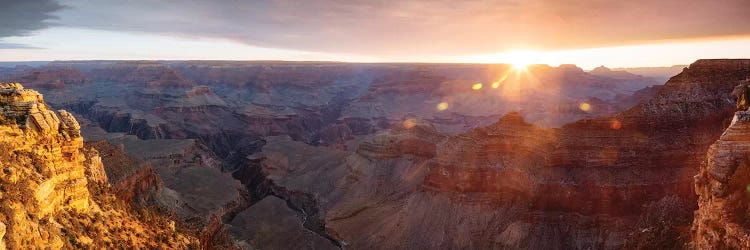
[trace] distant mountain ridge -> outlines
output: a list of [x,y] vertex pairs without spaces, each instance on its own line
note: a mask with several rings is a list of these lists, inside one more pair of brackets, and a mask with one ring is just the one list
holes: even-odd
[[665,83],[670,77],[675,75],[679,73],[689,65],[672,65],[674,66],[662,67],[640,67],[618,68],[614,68],[611,70],[620,71],[624,71],[643,76],[652,78],[656,80],[660,84]]

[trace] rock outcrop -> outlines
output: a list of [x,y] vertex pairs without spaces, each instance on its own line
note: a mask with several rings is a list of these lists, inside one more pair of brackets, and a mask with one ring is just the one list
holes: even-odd
[[0,83],[0,180],[0,223],[4,236],[0,238],[0,245],[12,249],[43,248],[59,249],[84,248],[114,248],[127,246],[133,248],[184,248],[197,244],[197,239],[174,230],[169,219],[152,215],[146,210],[138,210],[115,198],[106,182],[101,159],[95,150],[84,149],[79,125],[73,116],[62,110],[58,114],[50,110],[38,92],[24,89],[20,84]]
[[748,83],[737,86],[735,93],[738,99],[737,109],[729,126],[720,137],[709,149],[704,163],[701,167],[699,174],[695,176],[695,192],[699,195],[698,206],[693,223],[693,236],[694,244],[697,249],[750,249],[750,205],[750,161],[750,112],[747,105]]
[[158,193],[163,187],[163,182],[160,177],[156,172],[150,162],[141,161],[126,155],[123,149],[117,147],[105,141],[97,141],[86,145],[103,154],[107,164],[104,169],[108,178],[108,183],[110,183],[117,197],[127,202],[132,202],[142,205],[155,205],[155,200]]
[[[42,181],[27,186],[39,185],[34,190],[35,207],[39,209],[39,216],[44,217],[61,209],[68,208],[81,211],[90,209],[89,196],[83,164],[84,158],[80,151],[83,146],[83,140],[80,136],[77,122],[68,114],[61,110],[60,118],[52,111],[48,109],[39,93],[31,90],[26,90],[19,84],[3,84],[0,88],[0,100],[2,111],[0,118],[3,122],[3,141],[4,153],[8,154],[4,161],[6,174],[3,179],[9,181],[9,185],[19,182],[33,182],[33,178]],[[25,154],[19,154],[25,149],[29,151]],[[35,175],[44,179],[38,179],[31,176]]]

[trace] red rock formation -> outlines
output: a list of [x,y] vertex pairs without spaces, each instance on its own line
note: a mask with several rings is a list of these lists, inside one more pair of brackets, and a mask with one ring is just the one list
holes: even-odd
[[750,112],[747,105],[748,84],[739,85],[736,93],[738,97],[738,108],[731,123],[721,136],[709,149],[704,163],[701,167],[699,174],[695,176],[695,190],[699,197],[699,208],[695,213],[693,224],[693,236],[694,246],[698,249],[750,249],[750,216],[750,205],[750,165],[748,161],[750,154]]
[[240,193],[236,200],[231,201],[225,204],[217,211],[210,215],[207,225],[200,231],[200,240],[202,249],[239,249],[236,244],[229,231],[226,224],[235,216],[243,210],[250,206],[249,194],[242,191]]
[[[728,118],[734,109],[731,93],[735,85],[750,76],[750,60],[700,60],[672,79],[652,98],[623,113],[609,117],[586,119],[555,129],[544,129],[527,123],[517,114],[509,114],[495,124],[448,138],[438,144],[436,157],[426,162],[416,161],[406,172],[427,168],[422,186],[427,192],[394,191],[399,195],[382,196],[375,193],[365,199],[356,197],[340,198],[329,212],[328,223],[346,241],[356,247],[395,246],[383,239],[398,239],[404,243],[419,238],[429,240],[412,243],[410,247],[457,247],[566,248],[615,248],[626,246],[645,248],[663,248],[682,247],[688,240],[685,229],[688,225],[690,205],[694,200],[692,178],[709,146],[723,131],[722,121]],[[500,236],[469,234],[466,239],[444,240],[440,230],[456,230],[443,222],[447,211],[459,211],[472,209],[472,215],[454,214],[458,221],[495,225]],[[401,186],[406,191],[411,180],[378,179],[367,181],[373,173],[359,174],[352,173],[353,190],[374,184],[387,190],[386,186]],[[375,169],[396,168],[400,164],[379,160],[372,163]],[[381,223],[378,231],[363,224],[369,220],[388,221],[385,231]],[[361,201],[384,199],[383,204],[354,205],[349,199]],[[505,212],[485,219],[475,219],[471,216],[492,214],[500,209]],[[409,218],[420,216],[435,223],[424,225]],[[401,159],[398,150],[390,150],[389,159]],[[397,140],[380,140],[393,143],[378,148],[397,148]],[[395,204],[406,203],[405,207],[386,205],[391,198]],[[587,233],[599,234],[601,238],[592,239],[585,237]],[[355,165],[358,171],[371,168]],[[664,214],[674,216],[666,221]],[[358,236],[376,234],[368,238]],[[551,234],[558,238],[544,238]],[[404,229],[398,225],[410,225]]]
[[556,135],[552,132],[524,122],[519,113],[510,113],[495,124],[485,128],[480,128],[468,133],[449,138],[438,149],[436,158],[424,180],[426,188],[442,192],[461,193],[468,192],[497,193],[518,192],[531,194],[535,192],[526,169],[532,166],[544,164],[543,158],[548,157],[556,139]]
[[88,148],[84,152],[86,156],[86,161],[84,165],[89,167],[86,170],[86,175],[90,178],[88,180],[99,184],[105,185],[109,184],[106,171],[102,168],[94,167],[95,166],[103,166],[102,159],[99,151],[93,148]]
[[174,229],[174,222],[163,217],[151,215],[147,210],[138,210],[115,198],[109,189],[104,176],[102,162],[95,150],[83,150],[83,139],[80,135],[79,124],[72,115],[64,111],[59,111],[59,116],[49,109],[38,92],[24,89],[20,84],[0,83],[0,169],[0,207],[0,248],[25,249],[124,248],[191,248],[197,245],[196,239]]
[[159,69],[145,68],[141,67],[132,74],[128,80],[135,82],[145,81],[148,87],[188,87],[192,85],[190,82],[185,79],[177,72],[173,70],[168,68],[164,69]]
[[5,81],[18,82],[23,84],[31,88],[64,88],[68,84],[78,84],[89,83],[92,81],[78,69],[70,68],[58,68],[52,67],[48,68],[32,69],[27,71],[16,73],[6,77]]
[[238,181],[232,179],[230,173],[222,173],[213,155],[194,140],[141,140],[133,136],[105,132],[89,125],[84,127],[84,133],[92,142],[87,142],[87,145],[95,148],[102,153],[113,189],[119,198],[141,206],[155,207],[165,214],[172,215],[179,219],[179,225],[195,231],[201,231],[210,226],[210,218],[215,215],[222,216],[228,212],[226,206],[230,204],[236,204],[243,198],[243,190]]
[[367,158],[376,159],[383,159],[396,158],[405,155],[409,155],[426,158],[431,158],[436,156],[436,143],[443,139],[445,136],[439,133],[432,124],[427,123],[413,119],[408,119],[402,124],[396,125],[390,133],[382,133],[377,135],[370,141],[360,144],[356,152]]
[[114,185],[113,187],[119,198],[129,202],[139,196],[144,196],[157,189],[163,187],[163,183],[158,174],[154,170],[152,166],[148,163],[147,163],[135,173],[128,176],[124,179]]
[[87,143],[87,145],[93,148],[104,156],[103,160],[106,164],[104,170],[107,172],[108,180],[118,198],[128,202],[133,202],[144,205],[153,205],[154,196],[159,189],[163,188],[163,183],[161,179],[149,162],[144,162],[133,158],[125,154],[124,150],[104,141],[97,141],[99,142]]

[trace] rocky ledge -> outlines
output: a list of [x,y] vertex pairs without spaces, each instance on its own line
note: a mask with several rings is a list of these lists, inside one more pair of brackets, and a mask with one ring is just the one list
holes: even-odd
[[115,197],[109,185],[98,152],[92,149],[85,149],[76,119],[66,111],[61,110],[57,112],[50,110],[39,92],[25,89],[18,83],[0,83],[0,169],[0,249],[21,249],[47,248],[51,249],[100,248],[173,248],[184,249],[197,245],[197,239],[175,229],[174,222],[145,210],[132,207]]

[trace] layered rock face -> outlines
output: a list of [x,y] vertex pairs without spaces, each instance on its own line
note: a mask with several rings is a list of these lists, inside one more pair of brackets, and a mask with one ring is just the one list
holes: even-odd
[[748,224],[748,215],[750,199],[750,169],[747,161],[750,150],[750,112],[747,105],[748,89],[748,84],[746,83],[737,87],[735,92],[738,96],[737,110],[730,125],[716,142],[709,148],[706,159],[699,172],[695,177],[695,190],[699,197],[698,203],[699,208],[695,213],[693,224],[693,236],[694,244],[697,249],[745,249],[750,248],[750,228]]
[[[282,139],[268,139],[262,154],[251,157],[259,160],[263,175],[272,181],[271,190],[283,189],[307,193],[316,198],[314,203],[296,200],[314,208],[325,223],[325,230],[316,231],[325,235],[334,235],[341,245],[356,248],[475,248],[486,249],[506,248],[557,249],[680,248],[689,242],[689,225],[695,202],[692,179],[709,147],[721,134],[734,109],[733,87],[750,76],[749,60],[700,60],[673,78],[651,98],[624,112],[613,116],[585,119],[553,130],[527,123],[519,113],[508,114],[495,123],[452,136],[443,134],[418,121],[405,121],[388,130],[351,141],[346,147],[328,151]],[[415,145],[407,150],[401,145]]]
[[[189,86],[192,84],[172,69],[158,63],[146,62],[114,62],[112,63],[103,63],[101,67],[89,68],[88,65],[80,65],[80,69],[87,71],[89,76],[91,76],[94,80],[99,81],[126,83],[138,83],[148,87],[182,87]],[[72,65],[60,63],[51,65],[56,66],[67,67]]]
[[[19,84],[2,84],[0,91],[2,107],[3,132],[3,144],[8,161],[4,161],[5,179],[10,183],[6,187],[18,182],[26,182],[23,177],[27,178],[36,174],[45,180],[34,184],[38,187],[31,197],[35,198],[34,207],[38,208],[39,216],[44,217],[61,209],[66,208],[77,210],[89,210],[89,194],[86,188],[87,182],[84,174],[83,155],[80,151],[83,146],[83,140],[80,136],[78,124],[68,112],[60,111],[61,119],[52,111],[47,109],[40,94],[34,91],[26,90]],[[13,151],[28,149],[28,155],[16,155]],[[35,169],[39,171],[29,171]]]
[[[520,110],[526,121],[547,126],[557,126],[583,117],[620,111],[628,107],[618,103],[616,96],[629,95],[639,86],[658,84],[646,78],[621,79],[589,74],[574,66],[552,67],[541,65],[532,67],[525,73],[514,71],[507,65],[399,65],[377,64],[240,62],[116,62],[53,62],[48,67],[78,69],[93,81],[94,87],[72,85],[63,90],[42,90],[54,106],[69,109],[86,117],[110,132],[122,132],[135,135],[142,139],[196,139],[222,158],[226,169],[233,170],[241,166],[245,156],[254,153],[261,145],[263,136],[289,135],[294,139],[317,145],[341,146],[354,137],[373,133],[412,118],[430,121],[441,132],[454,134],[490,124],[509,111]],[[586,101],[592,108],[583,111],[578,107]],[[472,90],[475,83],[482,83],[482,89]]]
[[96,151],[84,149],[79,124],[71,114],[61,110],[59,115],[49,109],[38,92],[24,89],[20,84],[1,83],[0,91],[0,166],[3,170],[0,174],[0,204],[2,208],[0,215],[4,236],[0,240],[5,247],[12,249],[47,247],[54,249],[66,248],[113,247],[129,246],[136,248],[149,248],[156,247],[183,248],[196,243],[195,239],[178,232],[168,226],[171,222],[165,218],[150,216],[135,216],[129,206],[118,200],[110,193],[101,159]]
[[112,186],[115,193],[119,198],[127,202],[132,202],[144,205],[154,205],[156,197],[163,187],[163,181],[149,162],[143,162],[129,156],[121,149],[105,141],[99,141],[86,144],[93,148],[102,155],[104,155],[103,160],[108,163],[104,169],[109,182]]
[[[72,85],[63,90],[46,92],[52,104],[74,110],[109,132],[122,132],[137,136],[101,137],[132,157],[149,163],[164,183],[155,200],[180,201],[169,207],[183,219],[202,227],[203,247],[285,248],[282,231],[314,248],[413,248],[477,249],[504,248],[572,249],[660,248],[682,246],[695,200],[691,179],[709,147],[724,129],[734,107],[731,89],[750,74],[746,60],[700,60],[662,86],[634,92],[637,88],[651,84],[636,76],[602,70],[590,74],[568,64],[560,67],[534,66],[524,73],[510,71],[508,66],[446,65],[373,65],[218,62],[88,62],[54,65],[76,67],[93,79],[96,89]],[[218,169],[232,172],[247,190],[238,190]],[[207,158],[220,159],[218,164],[205,164]],[[210,149],[212,157],[203,156],[201,148]]]
[[80,71],[76,69],[68,67],[50,67],[48,68],[32,69],[13,71],[6,76],[0,77],[3,81],[10,82],[23,82],[27,87],[36,88],[64,88],[70,84],[79,84],[90,83],[92,79],[90,79]]
[[121,133],[108,133],[83,118],[84,125],[82,130],[88,144],[105,153],[103,159],[108,163],[105,168],[111,177],[110,181],[115,188],[124,187],[124,196],[133,197],[137,203],[163,208],[175,214],[186,222],[189,227],[197,230],[206,225],[210,215],[219,212],[225,204],[240,199],[241,187],[237,181],[232,179],[231,174],[220,171],[221,163],[211,151],[193,139],[164,139],[142,140],[134,136]]

